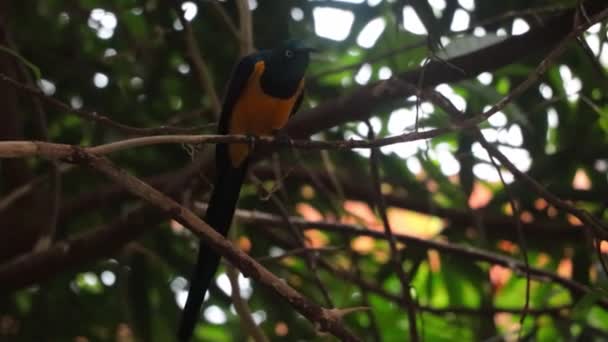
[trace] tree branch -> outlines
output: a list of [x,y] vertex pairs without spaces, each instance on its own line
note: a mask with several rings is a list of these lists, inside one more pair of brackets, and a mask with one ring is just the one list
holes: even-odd
[[243,327],[249,334],[255,342],[265,342],[269,341],[261,328],[257,325],[253,319],[250,308],[245,299],[241,296],[239,283],[238,282],[238,277],[239,273],[232,265],[228,264],[226,268],[226,272],[231,286],[231,297],[235,310],[240,318],[241,323]]
[[89,166],[125,188],[130,192],[156,207],[187,227],[209,246],[241,270],[243,274],[252,278],[266,286],[288,302],[299,312],[314,323],[319,324],[321,331],[326,331],[345,341],[359,341],[359,339],[344,327],[340,319],[329,310],[323,308],[312,302],[282,281],[241,250],[234,246],[220,234],[202,220],[194,213],[137,178],[130,175],[125,171],[117,168],[107,159],[88,154],[84,156]]
[[171,135],[151,136],[129,139],[92,147],[84,147],[73,145],[35,141],[6,141],[0,142],[0,158],[17,158],[37,156],[52,158],[64,158],[71,155],[74,149],[79,149],[95,155],[104,155],[131,148],[163,144],[195,144],[218,143],[233,143],[263,145],[270,145],[295,148],[317,150],[327,149],[338,150],[379,147],[397,143],[431,138],[447,132],[452,129],[437,129],[429,131],[408,133],[372,140],[324,141],[302,140],[294,140],[286,141],[270,136],[260,136],[254,137],[246,135]]
[[[440,252],[447,253],[474,261],[481,261],[509,268],[520,274],[529,273],[531,278],[541,281],[550,281],[561,285],[578,295],[590,293],[592,289],[575,281],[562,277],[554,273],[538,268],[527,268],[524,263],[516,259],[482,250],[477,248],[439,241],[424,239],[404,234],[394,233],[395,239],[400,242],[426,249],[434,249]],[[308,221],[298,217],[291,217],[290,220],[292,224],[303,229],[318,229],[323,231],[332,232],[354,237],[365,236],[386,240],[387,236],[382,232],[371,230],[362,226],[323,221]],[[274,225],[282,225],[282,219],[274,215],[255,211],[237,210],[236,214],[242,222],[258,223],[251,226],[256,229],[265,230],[260,224],[264,223]],[[597,304],[608,309],[608,299],[600,299]]]
[[[440,62],[432,61],[424,69],[424,77],[421,88],[432,87],[442,83],[455,82],[474,77],[480,73],[495,70],[506,65],[514,63],[532,53],[542,53],[553,48],[558,44],[559,51],[581,30],[586,29],[588,23],[578,27],[575,33],[571,33],[575,10],[571,9],[522,35],[511,37],[501,42],[465,55]],[[312,109],[300,112],[289,121],[287,127],[290,136],[297,138],[302,138],[349,121],[358,121],[368,119],[373,113],[374,109],[389,102],[403,99],[413,94],[410,89],[402,89],[398,91],[382,91],[378,88],[384,81],[371,83],[337,99],[326,101],[322,104]],[[601,20],[606,15],[605,11],[606,5],[601,1],[588,1],[587,6],[587,13],[595,15],[605,10],[600,16],[594,16],[593,21]],[[398,78],[413,84],[417,84],[423,71],[419,68],[399,74]]]
[[[376,209],[381,218],[385,234],[389,243],[390,253],[390,260],[394,265],[395,271],[399,279],[401,287],[401,296],[405,299],[408,318],[410,341],[414,342],[419,341],[415,301],[411,294],[410,287],[410,279],[403,269],[403,261],[400,253],[397,248],[396,240],[393,234],[391,225],[387,215],[387,206],[381,188],[379,160],[379,154],[380,152],[378,148],[371,148],[370,166],[371,178],[373,182]],[[368,140],[375,140],[375,134],[371,124],[367,121],[368,131]]]
[[214,118],[218,119],[221,109],[221,102],[214,85],[209,68],[202,56],[191,25],[189,21],[184,18],[185,11],[181,8],[181,2],[171,1],[174,5],[179,20],[184,29],[184,38],[186,46],[186,52],[195,70],[201,88],[209,98],[210,104]]
[[101,113],[88,111],[74,108],[67,104],[51,96],[48,96],[38,89],[25,85],[0,72],[0,81],[5,83],[25,94],[31,95],[66,113],[72,113],[84,119],[89,120],[110,128],[115,129],[125,134],[138,136],[162,134],[180,134],[198,132],[205,127],[191,127],[185,128],[166,126],[147,128],[142,128],[126,125],[115,121],[111,119],[106,115]]

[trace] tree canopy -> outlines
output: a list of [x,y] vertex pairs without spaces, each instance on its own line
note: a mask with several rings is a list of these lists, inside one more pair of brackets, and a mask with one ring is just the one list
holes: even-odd
[[[202,310],[195,334],[196,341],[348,341],[563,340],[598,341],[608,339],[608,5],[602,0],[534,0],[494,1],[456,0],[210,0],[6,1],[0,3],[0,294],[0,339],[20,341],[173,341],[200,237],[225,257]],[[252,143],[249,137],[215,135],[224,89],[239,58],[255,50],[271,48],[290,38],[302,39],[318,50],[308,69],[303,106],[284,129],[292,141],[255,137],[256,158],[246,179],[229,239],[223,239],[202,221],[214,176],[213,143]]]

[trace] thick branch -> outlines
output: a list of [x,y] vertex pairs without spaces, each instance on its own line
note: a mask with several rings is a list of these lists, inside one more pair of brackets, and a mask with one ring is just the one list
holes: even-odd
[[[428,63],[425,67],[402,73],[398,77],[410,83],[417,84],[424,72],[424,77],[421,84],[422,88],[432,87],[442,83],[456,82],[474,77],[480,73],[488,71],[492,71],[516,62],[532,53],[541,54],[554,47],[571,33],[574,20],[575,10],[571,9],[520,36],[513,36],[499,43],[477,51],[441,62],[435,61]],[[346,122],[363,120],[369,118],[377,107],[388,102],[403,99],[415,93],[405,89],[395,92],[384,92],[378,89],[382,81],[371,83],[337,99],[325,101],[322,105],[309,110],[303,111],[289,121],[287,128],[290,136],[301,138]],[[607,6],[601,1],[594,1],[587,5],[587,13],[594,16]]]
[[348,331],[342,324],[340,319],[327,310],[315,304],[286,284],[244,252],[233,245],[220,234],[204,222],[194,213],[137,178],[117,168],[109,160],[87,154],[88,165],[110,179],[126,188],[130,192],[156,207],[164,212],[169,213],[172,218],[186,226],[210,247],[227,259],[245,275],[250,277],[263,284],[272,290],[278,295],[286,300],[298,311],[312,322],[317,323],[323,331],[327,331],[346,341],[360,341],[357,337]]
[[[432,240],[427,240],[408,235],[394,233],[395,239],[399,242],[414,245],[421,248],[428,249],[434,249],[440,252],[449,253],[462,258],[470,259],[473,261],[481,261],[509,268],[521,274],[529,272],[531,278],[541,281],[550,281],[561,285],[573,292],[577,294],[591,293],[592,289],[575,281],[562,277],[552,272],[537,268],[526,268],[525,264],[518,260],[513,258],[489,252],[476,248],[462,245]],[[322,221],[307,221],[298,217],[291,217],[290,220],[293,225],[306,229],[317,229],[325,231],[338,233],[350,236],[367,236],[380,239],[387,239],[387,236],[382,232],[371,230],[361,226]],[[242,222],[252,222],[259,223],[252,227],[264,229],[258,226],[261,223],[276,225],[282,225],[282,220],[274,215],[253,211],[237,210],[237,215]],[[608,300],[602,299],[597,303],[605,308],[608,308]]]

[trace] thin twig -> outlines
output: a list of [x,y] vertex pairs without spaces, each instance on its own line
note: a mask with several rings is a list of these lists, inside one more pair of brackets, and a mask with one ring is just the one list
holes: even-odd
[[240,318],[243,327],[249,334],[255,342],[265,342],[269,341],[263,330],[255,322],[248,304],[245,299],[241,296],[239,283],[238,282],[238,277],[239,273],[232,265],[228,264],[226,267],[226,273],[231,286],[231,297],[235,310]]
[[[49,177],[52,177],[52,173],[36,177],[29,182],[21,186],[16,188],[9,193],[7,195],[0,199],[0,212],[5,210],[12,204],[19,199],[30,193],[38,187],[49,179]],[[59,166],[59,172],[64,173],[70,170],[75,166],[71,165],[66,165],[64,164]]]
[[[370,281],[354,273],[346,272],[335,267],[329,264],[325,264],[324,266],[334,275],[338,278],[353,283],[363,290],[376,295],[396,304],[405,309],[407,305],[403,298],[386,290],[379,284]],[[496,307],[478,307],[456,306],[440,307],[416,304],[416,309],[422,312],[426,312],[436,315],[446,315],[455,314],[475,316],[488,315],[492,315],[499,313],[522,314],[522,308]],[[530,308],[528,314],[535,316],[545,315],[549,315],[557,317],[566,316],[574,306],[572,303],[558,306],[551,306],[536,308]],[[278,265],[289,272],[301,276],[303,275],[295,270],[282,265]]]
[[[381,329],[379,328],[377,320],[373,310],[367,310],[369,319],[371,331],[375,341],[379,342],[383,341],[381,331]],[[350,248],[349,253],[354,270],[355,276],[359,278],[362,278],[361,268],[359,264],[360,260],[360,255],[351,249]],[[361,295],[362,304],[367,307],[371,307],[369,300],[369,292],[364,286],[359,286],[360,291]]]
[[[298,164],[306,174],[307,177],[317,189],[320,194],[324,194],[329,202],[330,208],[334,214],[338,215],[343,211],[341,206],[336,203],[332,196],[333,191],[330,190],[330,187],[325,185],[320,179],[318,175],[304,160],[300,151],[296,149],[292,149],[292,155],[295,159]],[[344,198],[340,192],[339,188],[339,184],[333,184],[335,191],[339,197],[339,200],[343,200]]]
[[[397,304],[406,309],[408,305],[402,297],[395,295],[383,289],[382,286],[351,273],[345,272],[329,264],[322,265],[328,268],[334,275],[345,280],[352,282],[372,293],[376,294]],[[490,314],[502,312],[517,314],[522,314],[522,308],[486,307],[473,308],[471,307],[450,307],[440,308],[418,304],[416,303],[416,309],[421,311],[439,315],[450,314],[477,315]],[[572,308],[573,304],[560,306],[541,308],[532,308],[528,309],[528,314],[537,315],[549,314],[558,315]]]
[[119,131],[128,135],[137,136],[164,134],[180,134],[198,132],[202,130],[205,126],[184,128],[167,126],[154,127],[150,128],[141,128],[127,125],[111,120],[108,116],[98,112],[74,108],[67,104],[51,96],[48,96],[38,89],[21,83],[11,78],[4,74],[0,73],[0,81],[5,82],[21,92],[37,97],[48,104],[66,113],[72,113],[84,119],[93,121],[102,125]]
[[[490,160],[497,172],[504,188],[508,196],[513,212],[513,219],[515,224],[518,237],[518,241],[520,245],[525,267],[526,265],[526,280],[525,301],[520,320],[522,328],[524,323],[530,302],[530,292],[531,290],[529,268],[530,270],[527,245],[521,222],[519,205],[516,202],[510,187],[505,180],[501,169],[497,164],[494,158],[494,153],[485,147],[490,144],[482,134],[478,127],[474,127],[471,131],[475,137],[488,152],[490,156]],[[464,119],[464,113],[460,112],[451,101],[439,92],[432,90],[427,90],[424,95],[430,94],[435,101],[432,102],[446,111],[452,120],[459,121]]]
[[[122,246],[136,238],[148,230],[153,229],[160,220],[166,218],[167,214],[148,208],[142,208],[119,218],[113,224],[85,232],[69,239],[55,243],[48,251],[28,254],[0,265],[0,291],[11,291],[35,284],[76,265],[80,265],[104,256],[108,256]],[[578,296],[591,293],[592,289],[571,279],[565,278],[547,270],[531,267],[528,271],[523,263],[513,258],[472,247],[442,241],[428,240],[403,234],[394,234],[396,241],[428,250],[432,249],[474,262],[478,261],[510,268],[518,274],[529,272],[531,277],[537,281],[557,283]],[[367,229],[366,227],[325,221],[308,221],[299,217],[290,217],[290,223],[302,229],[318,229],[322,231],[335,233],[350,237],[365,236],[380,239],[386,239],[385,233]],[[265,233],[268,226],[281,226],[285,223],[281,217],[267,213],[237,209],[235,214],[241,222],[255,224],[247,226]],[[599,299],[597,304],[602,307],[608,309],[608,300]],[[278,236],[274,230],[266,236],[273,239]],[[197,211],[203,212],[205,207],[197,206]],[[176,190],[166,189],[173,194]]]
[[582,23],[573,28],[571,32],[563,39],[560,42],[556,47],[552,49],[534,71],[529,74],[528,78],[518,85],[511,91],[483,113],[467,120],[463,120],[462,124],[467,128],[471,127],[486,120],[494,114],[500,111],[516,97],[522,94],[531,86],[537,82],[559,56],[563,54],[571,40],[576,38],[582,33],[594,24],[608,18],[608,8],[595,15],[588,21]]
[[186,52],[195,70],[199,84],[201,88],[209,98],[210,106],[216,119],[220,112],[221,108],[221,102],[213,82],[209,68],[203,58],[191,25],[189,21],[184,18],[185,10],[180,6],[180,2],[176,1],[171,1],[173,4],[178,16],[178,19],[183,27],[185,44],[186,44]]
[[208,2],[213,10],[220,18],[224,23],[233,37],[238,41],[241,39],[239,31],[233,21],[226,12],[219,1],[208,1]]
[[253,31],[252,18],[248,0],[236,0],[236,3],[239,15],[240,42],[240,53],[242,57],[253,52],[254,50]]
[[[342,186],[339,181],[336,175],[336,168],[328,152],[326,151],[321,151],[320,155],[322,160],[325,171],[328,177],[331,182],[331,184],[334,188],[339,199],[342,200],[345,198],[344,192]],[[315,177],[314,174],[310,178]]]
[[252,278],[268,287],[291,304],[295,309],[312,322],[318,324],[321,330],[329,332],[346,341],[361,341],[344,327],[339,317],[335,316],[330,310],[323,308],[312,302],[290,287],[242,251],[233,245],[191,211],[137,178],[116,167],[108,160],[87,153],[74,158],[83,158],[90,167],[122,186],[130,192],[161,210],[170,214],[172,218],[181,223],[198,236],[209,246],[224,257],[243,272],[243,274]]
[[565,211],[575,216],[590,228],[592,228],[595,235],[601,238],[605,238],[608,234],[608,229],[603,222],[596,218],[586,210],[577,208],[574,206],[562,200],[548,190],[534,179],[525,173],[520,171],[510,160],[495,147],[489,144],[481,145],[485,148],[497,159],[512,173],[517,177],[531,189],[550,203],[557,208]]
[[[320,71],[310,77],[311,81],[316,82],[323,77],[333,74],[359,68],[364,64],[377,62],[381,60],[389,58],[402,53],[409,52],[415,49],[423,47],[427,44],[427,39],[420,39],[419,41],[392,49],[388,50],[385,52],[370,57],[361,62],[351,64]],[[477,22],[472,22],[467,29],[460,31],[451,31],[447,36],[448,38],[452,36],[461,35],[464,33],[472,32],[475,28],[485,26],[516,17],[528,16],[549,13],[561,12],[567,10],[568,8],[562,5],[558,5],[517,11],[509,11],[494,17]]]
[[[410,281],[408,276],[403,269],[403,261],[397,247],[396,239],[393,235],[391,225],[388,219],[386,202],[382,194],[380,177],[379,172],[379,155],[380,151],[376,148],[371,148],[370,168],[371,176],[376,196],[375,204],[382,221],[385,234],[388,238],[390,250],[390,259],[394,266],[395,271],[400,281],[401,287],[401,294],[408,304],[407,308],[409,327],[410,341],[415,342],[419,340],[417,325],[417,320],[415,303],[410,290]],[[375,140],[375,134],[372,125],[366,121],[368,128],[368,140]]]
[[[61,201],[61,174],[59,168],[59,164],[55,161],[51,159],[49,167],[50,172],[48,192],[48,204],[49,212],[46,223],[39,232],[38,238],[33,248],[36,251],[47,249],[55,239],[56,233],[59,209]],[[31,100],[35,115],[34,117],[40,138],[44,141],[49,141],[48,126],[48,117],[38,97],[32,97]],[[31,88],[36,89],[35,82],[24,63],[24,59],[19,59],[20,63],[17,63],[17,68],[23,81]],[[8,40],[10,46],[15,52],[18,49],[9,37]]]
[[[523,263],[513,258],[468,246],[440,241],[424,239],[404,234],[394,233],[394,237],[399,242],[425,249],[434,249],[440,252],[452,254],[459,257],[498,265],[512,269],[518,274],[524,274],[529,273],[531,278],[540,281],[548,281],[560,284],[574,293],[579,294],[589,293],[593,290],[587,286],[545,270],[527,266]],[[290,217],[290,223],[302,229],[317,229],[322,231],[339,233],[348,236],[366,236],[386,240],[389,239],[384,232],[369,229],[363,226],[324,221],[310,221],[297,217]],[[251,228],[263,230],[263,223],[267,224],[282,225],[285,221],[278,216],[257,211],[251,211],[238,209],[235,214],[241,222],[257,223]],[[597,304],[608,309],[608,300],[601,299]]]
[[301,255],[309,253],[325,253],[323,252],[331,253],[343,250],[346,248],[344,247],[322,247],[318,248],[304,247],[297,248],[291,249],[277,256],[266,256],[257,258],[258,262],[274,261],[276,262],[288,257]]
[[[525,173],[520,171],[515,165],[510,162],[508,158],[498,150],[495,146],[488,143],[484,144],[480,141],[485,149],[498,160],[512,173],[531,187],[531,189],[557,208],[565,211],[575,216],[588,226],[592,228],[597,236],[605,239],[608,235],[608,228],[605,224],[585,210],[577,208],[567,202],[562,200],[548,190],[534,179]],[[462,115],[450,101],[442,95],[436,92],[430,91],[426,91],[421,95],[426,96],[432,102],[448,112],[453,114],[454,118]],[[459,122],[473,122],[473,119],[464,119]],[[479,129],[474,127],[472,135]],[[608,9],[603,12],[608,17]],[[460,126],[460,123],[455,124]]]
[[[426,74],[424,87],[432,87],[442,83],[455,82],[473,77],[478,74],[485,71],[491,71],[524,58],[533,51],[537,53],[552,49],[557,44],[567,44],[571,37],[573,10],[568,10],[562,14],[552,18],[543,25],[535,27],[523,35],[511,37],[491,46],[460,56],[449,59],[449,63],[465,70],[466,74],[455,71],[454,68],[447,68],[444,64],[436,62],[431,63]],[[400,101],[404,98],[415,94],[405,88],[398,91],[379,91],[378,87],[387,81],[372,82],[345,95],[325,101],[320,105],[312,109],[306,110],[291,119],[287,126],[290,136],[297,138],[306,137],[322,130],[330,128],[348,121],[357,121],[364,120],[376,112],[377,107],[396,101]],[[419,79],[420,68],[399,73],[400,78],[414,83]],[[605,10],[595,1],[589,3],[588,10],[590,14],[596,14],[601,10]],[[528,46],[536,46],[532,51]],[[604,19],[598,16],[593,19]]]
[[[280,196],[284,202],[288,202],[288,195],[286,190],[284,180],[289,176],[289,170],[284,176],[283,174],[280,161],[279,154],[275,152],[276,153],[272,153],[272,160],[271,162],[273,174],[273,180],[275,183],[274,187],[280,194]],[[273,192],[275,191],[270,191]]]
[[[521,222],[521,211],[519,205],[516,201],[510,187],[505,180],[501,169],[494,159],[493,155],[491,155],[490,159],[498,174],[502,184],[508,196],[510,205],[513,211],[513,220],[515,224],[518,237],[518,241],[521,248],[523,260],[526,267],[526,279],[525,298],[524,305],[520,319],[520,325],[522,328],[519,333],[521,338],[523,331],[524,324],[530,305],[531,287],[531,283],[529,271],[530,266],[529,262],[527,245]],[[477,130],[477,138],[482,145],[489,143],[483,136],[479,130]]]
[[[350,272],[341,269],[327,262],[321,261],[320,266],[328,270],[329,273],[343,280],[356,284],[362,289],[378,295],[404,308],[408,305],[402,296],[395,295],[387,291],[379,285]],[[476,315],[485,315],[503,312],[517,314],[521,314],[522,309],[518,308],[508,308],[486,307],[477,308],[461,307],[454,307],[438,308],[416,304],[416,308],[423,312],[427,312],[438,315],[451,314]],[[527,314],[536,315],[542,315],[546,314],[559,316],[568,314],[568,310],[572,308],[573,304],[561,306],[529,309]],[[280,245],[284,245],[288,247],[290,243],[283,239],[279,239],[272,231],[264,229],[261,231]],[[605,300],[603,303],[597,303],[605,308],[608,304]],[[297,273],[292,267],[287,270],[293,273]],[[381,234],[380,232],[373,232]]]
[[[157,136],[131,139],[90,148],[84,148],[72,145],[29,141],[10,141],[0,142],[0,158],[20,158],[34,156],[57,159],[66,158],[72,155],[73,150],[78,150],[97,155],[102,155],[137,146],[145,146],[166,143],[217,143],[221,142],[230,143],[250,143],[251,137],[240,135],[231,136],[213,135],[177,135],[173,136]],[[260,137],[256,138],[259,143],[282,145],[307,149],[346,149],[381,146],[391,144],[395,140],[415,140],[427,138],[430,131],[414,133],[407,133],[402,135],[368,141],[337,141],[329,142],[302,140],[294,140],[289,143],[277,141],[272,137]],[[525,179],[527,183],[533,184],[535,190],[555,206],[576,216],[583,222],[593,227],[602,238],[606,238],[608,234],[602,223],[584,210],[576,208],[566,202],[562,201],[524,173],[517,171],[516,175]],[[493,146],[489,147],[494,150],[499,151]],[[504,164],[504,160],[499,160]]]
[[[305,247],[304,237],[301,232],[290,223],[288,210],[275,193],[270,192],[265,195],[270,199],[277,209],[289,231],[296,245],[300,248]],[[329,291],[321,280],[318,273],[316,258],[316,253],[304,253],[306,264],[313,276],[314,282],[318,288],[328,306],[332,308],[334,307]],[[253,175],[252,178],[261,190],[265,190],[260,180]]]
[[569,6],[559,4],[557,5],[550,5],[541,7],[518,10],[510,10],[500,14],[478,21],[472,21],[467,29],[452,32],[455,34],[462,34],[467,32],[471,32],[478,27],[483,27],[499,23],[507,19],[511,19],[519,17],[533,17],[539,19],[541,14],[552,14],[562,12],[568,10]]
[[402,53],[408,52],[417,48],[425,47],[426,42],[425,38],[413,43],[398,47],[368,58],[364,61],[352,64],[336,67],[321,71],[313,75],[308,78],[310,82],[316,82],[320,79],[328,75],[359,68],[363,65],[367,63],[374,63],[384,59],[386,59]]

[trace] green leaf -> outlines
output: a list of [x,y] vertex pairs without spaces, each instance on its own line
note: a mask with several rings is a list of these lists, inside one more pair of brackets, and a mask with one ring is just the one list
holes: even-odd
[[579,300],[577,302],[573,309],[572,315],[573,319],[581,321],[585,321],[591,310],[597,301],[605,295],[599,290],[593,290],[586,294]]

